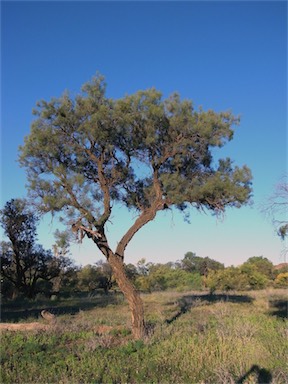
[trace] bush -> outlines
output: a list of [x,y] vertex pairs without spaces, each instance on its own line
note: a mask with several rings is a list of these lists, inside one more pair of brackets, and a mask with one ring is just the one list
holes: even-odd
[[211,293],[217,290],[227,291],[232,290],[240,290],[262,289],[268,286],[269,282],[268,278],[263,274],[257,271],[257,269],[252,265],[244,265],[240,267],[229,267],[223,270],[215,271],[210,271],[205,281],[206,287],[210,289]]
[[274,286],[278,288],[282,287],[284,288],[288,287],[288,272],[286,272],[278,274],[274,282]]
[[140,276],[136,278],[135,283],[137,288],[142,291],[146,292],[157,291],[163,291],[169,289],[174,289],[180,291],[195,289],[201,290],[203,286],[202,279],[199,273],[190,273],[181,269],[177,268],[171,268],[170,266],[158,264],[159,265],[153,265],[150,270],[148,275],[144,276]]

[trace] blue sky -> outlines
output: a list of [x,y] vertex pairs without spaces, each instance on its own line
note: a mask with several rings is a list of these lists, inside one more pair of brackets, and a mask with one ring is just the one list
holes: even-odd
[[[1,208],[8,199],[25,196],[25,172],[17,164],[18,150],[29,130],[33,116],[31,112],[37,100],[60,96],[66,88],[75,93],[79,92],[81,85],[99,71],[106,77],[108,97],[118,98],[141,89],[156,87],[166,96],[177,90],[183,98],[192,99],[196,106],[218,111],[232,110],[234,114],[241,115],[241,124],[236,130],[234,140],[218,152],[221,157],[229,156],[240,166],[246,164],[251,168],[254,178],[253,206],[228,211],[223,220],[191,211],[191,225],[184,222],[181,215],[175,211],[160,213],[156,220],[138,232],[126,250],[126,261],[135,263],[144,256],[148,261],[161,262],[180,260],[187,251],[194,251],[200,256],[208,256],[229,265],[238,265],[251,256],[260,255],[268,258],[276,264],[283,261],[282,244],[270,223],[259,210],[272,193],[275,185],[287,170],[287,1],[233,1],[141,2],[53,1],[49,2],[1,1],[1,75],[2,79],[1,196]],[[116,207],[108,232],[113,248],[132,222],[134,216],[121,207]],[[96,262],[101,257],[95,246],[85,243],[72,247],[72,257],[81,264]],[[59,224],[48,217],[43,220],[39,229],[39,241],[48,249],[53,242],[53,233]]]

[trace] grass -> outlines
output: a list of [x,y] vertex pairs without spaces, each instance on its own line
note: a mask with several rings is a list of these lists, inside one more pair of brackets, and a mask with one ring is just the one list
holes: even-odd
[[[146,317],[150,327],[150,335],[144,341],[133,341],[130,332],[130,318],[126,303],[121,300],[115,300],[111,305],[108,297],[101,302],[100,298],[90,299],[90,305],[82,304],[82,311],[68,313],[67,308],[81,308],[81,302],[59,301],[55,307],[62,314],[58,316],[56,326],[48,331],[18,332],[7,331],[2,333],[1,348],[1,383],[166,383],[232,383],[257,384],[262,383],[283,384],[288,382],[287,351],[287,312],[283,312],[283,306],[287,301],[287,290],[272,290],[229,295],[217,294],[212,296],[195,292],[188,292],[184,294],[173,292],[165,292],[143,295]],[[15,319],[19,321],[19,309],[26,311],[28,303],[24,303],[24,309],[3,307],[3,315],[8,312],[11,320],[14,311]],[[106,333],[99,332],[100,326],[111,326]]]

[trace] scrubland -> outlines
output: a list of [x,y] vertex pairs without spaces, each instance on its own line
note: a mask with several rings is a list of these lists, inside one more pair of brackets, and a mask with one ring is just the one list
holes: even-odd
[[[1,331],[1,383],[68,383],[208,383],[239,383],[254,384],[265,383],[280,384],[288,383],[287,290],[267,290],[225,294],[216,292],[212,295],[201,292],[161,292],[143,295],[148,331],[147,337],[140,341],[133,341],[130,330],[130,318],[128,306],[121,296],[106,295],[88,298],[60,300],[56,302],[37,302],[7,303],[2,305],[2,321],[35,321],[41,309],[46,308],[56,314],[56,321],[45,330],[17,331]],[[45,323],[44,318],[36,320]]]

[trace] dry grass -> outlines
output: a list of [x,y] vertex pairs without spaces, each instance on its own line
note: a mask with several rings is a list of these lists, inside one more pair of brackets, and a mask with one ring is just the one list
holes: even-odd
[[281,384],[288,383],[288,371],[286,361],[288,349],[286,319],[272,312],[274,300],[286,301],[286,291],[280,290],[268,291],[224,294],[218,293],[213,296],[197,292],[176,293],[176,292],[155,293],[143,296],[147,320],[150,325],[150,333],[146,340],[138,342],[133,341],[130,330],[130,318],[127,303],[122,303],[97,307],[71,315],[59,315],[55,324],[46,330],[41,329],[28,332],[3,332],[1,361],[2,365],[2,383],[102,383],[190,383],[200,383],[204,384],[227,383],[258,384],[262,382],[273,384]]
[[0,323],[0,330],[3,331],[28,331],[43,330],[47,330],[52,326],[38,322],[32,322],[30,323]]

